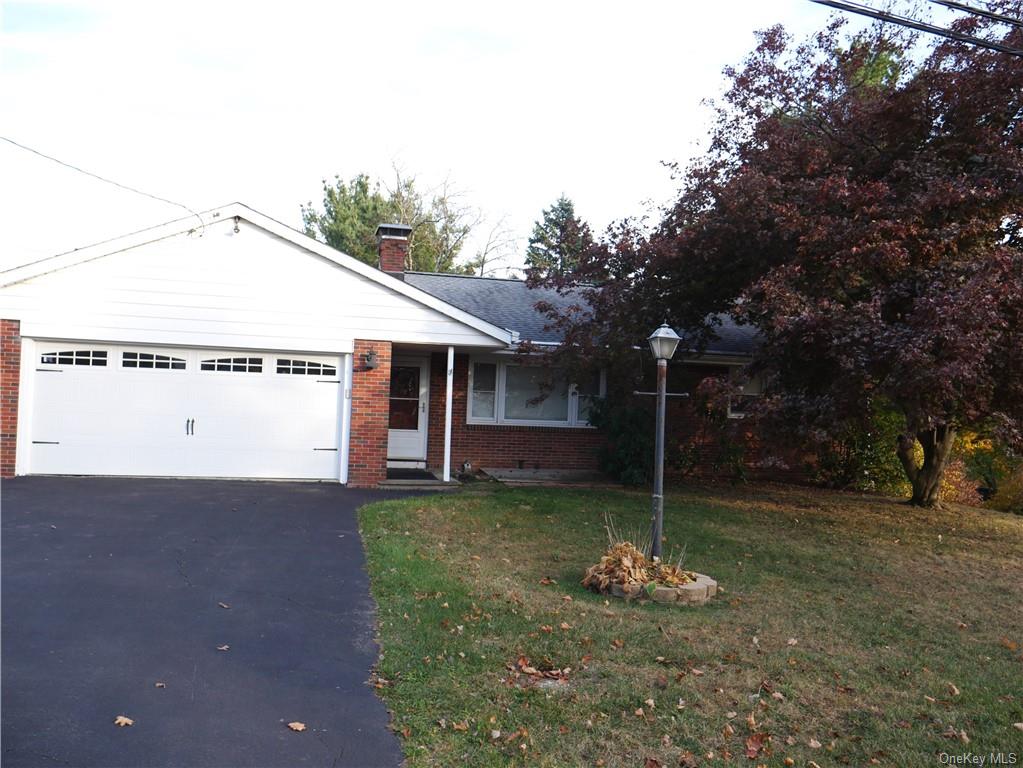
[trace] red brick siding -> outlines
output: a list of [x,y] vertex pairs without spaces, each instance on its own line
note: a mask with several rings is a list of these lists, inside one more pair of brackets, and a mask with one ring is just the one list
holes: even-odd
[[408,249],[408,240],[389,237],[380,239],[378,252],[380,270],[391,273],[403,273],[406,265],[406,257]]
[[[527,468],[597,470],[600,450],[606,439],[593,429],[466,424],[469,356],[456,354],[453,387],[451,467],[456,473],[465,461],[471,462],[475,470],[484,467],[505,468]],[[666,441],[693,450],[696,464],[688,472],[699,477],[731,476],[735,467],[722,459],[720,425],[703,418],[691,400],[671,398],[667,404]],[[742,420],[729,420],[726,427],[739,433],[735,438],[745,445],[743,461],[747,477],[792,481],[802,479],[803,458],[793,451],[782,452],[784,464],[778,464],[779,450],[765,450],[756,434],[744,429]],[[439,470],[443,465],[445,396],[446,390],[446,353],[431,356],[428,450],[428,465]],[[692,391],[705,376],[729,374],[727,366],[694,366],[671,384],[674,391]],[[665,471],[670,475],[680,475],[678,466],[668,466]]]
[[0,477],[8,478],[14,476],[15,470],[19,394],[21,349],[20,322],[15,320],[0,320]]
[[[391,359],[391,343],[356,340],[354,346],[354,369],[351,396],[351,428],[348,484],[354,487],[372,487],[386,479],[386,465]],[[377,353],[377,368],[365,371],[363,355],[371,350]]]
[[[505,468],[527,468],[597,470],[598,451],[603,439],[597,431],[589,428],[531,427],[522,426],[466,424],[469,355],[456,355],[454,368],[451,460],[452,472],[458,472],[465,461],[471,462],[474,470],[482,467]],[[438,353],[431,356],[428,443],[428,465],[433,468],[442,468],[444,456],[444,431],[447,353]]]

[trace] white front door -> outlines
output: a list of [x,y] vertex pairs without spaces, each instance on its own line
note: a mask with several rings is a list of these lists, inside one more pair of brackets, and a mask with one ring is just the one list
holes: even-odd
[[429,359],[396,357],[392,362],[389,405],[388,462],[410,462],[426,465],[429,388]]
[[33,377],[29,473],[319,479],[337,479],[339,470],[338,419],[342,371],[339,358],[264,351],[226,351],[52,342],[35,344]]

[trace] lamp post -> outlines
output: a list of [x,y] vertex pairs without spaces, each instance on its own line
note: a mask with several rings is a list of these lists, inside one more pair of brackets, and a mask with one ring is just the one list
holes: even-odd
[[657,402],[654,483],[652,502],[651,557],[655,560],[659,560],[662,554],[663,516],[663,473],[667,362],[674,354],[681,338],[665,322],[649,336],[647,340],[657,364]]

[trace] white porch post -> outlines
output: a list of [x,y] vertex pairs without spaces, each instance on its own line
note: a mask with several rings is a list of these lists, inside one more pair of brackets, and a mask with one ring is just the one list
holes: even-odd
[[449,482],[451,478],[451,443],[452,421],[453,386],[454,346],[448,346],[447,353],[446,386],[444,443],[444,461],[443,478],[444,482]]
[[354,352],[343,355],[343,371],[340,389],[342,421],[339,439],[340,445],[340,457],[339,478],[340,484],[347,484],[349,477],[350,445],[351,435],[352,401],[352,396],[354,365]]

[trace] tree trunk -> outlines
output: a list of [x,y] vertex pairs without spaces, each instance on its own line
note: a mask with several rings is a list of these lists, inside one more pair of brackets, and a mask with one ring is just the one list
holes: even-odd
[[[941,506],[939,499],[942,477],[950,459],[956,435],[956,428],[951,425],[942,425],[937,427],[917,432],[914,436],[900,435],[897,442],[897,453],[912,487],[912,497],[908,502],[914,506],[931,507]],[[923,447],[923,463],[918,465],[915,449],[917,441]]]

